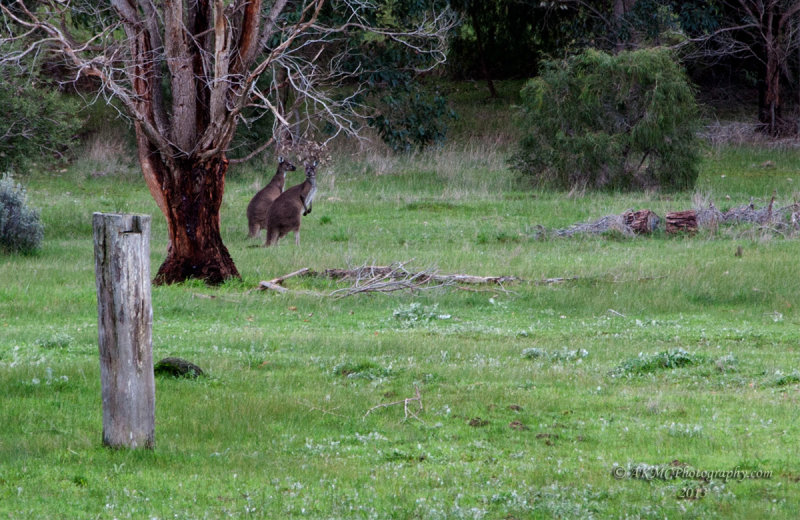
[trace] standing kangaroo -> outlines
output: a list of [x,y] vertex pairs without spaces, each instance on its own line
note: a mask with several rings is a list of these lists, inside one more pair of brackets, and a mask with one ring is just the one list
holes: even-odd
[[247,213],[249,232],[249,238],[256,238],[260,233],[261,229],[267,229],[267,217],[269,208],[282,192],[285,184],[286,171],[296,171],[295,165],[281,157],[278,158],[278,168],[276,173],[267,185],[254,196],[248,205],[247,209]]
[[290,231],[294,232],[296,245],[299,245],[299,233],[301,221],[301,216],[311,213],[313,198],[316,191],[316,160],[312,163],[305,165],[306,178],[304,182],[289,188],[279,196],[269,208],[267,220],[267,232],[265,246],[273,245]]

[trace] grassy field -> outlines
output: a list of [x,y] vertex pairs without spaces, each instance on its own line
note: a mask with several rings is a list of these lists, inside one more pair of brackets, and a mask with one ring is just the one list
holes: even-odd
[[[322,170],[314,212],[303,221],[300,248],[289,238],[267,250],[246,238],[245,208],[256,187],[273,174],[273,164],[231,171],[222,212],[223,237],[243,277],[216,289],[193,283],[153,289],[155,360],[170,355],[191,359],[210,374],[198,380],[156,379],[156,448],[151,452],[112,451],[101,447],[101,411],[91,227],[93,210],[153,214],[152,270],[165,258],[166,227],[136,170],[119,162],[117,173],[96,177],[89,158],[60,170],[33,172],[23,179],[46,224],[46,241],[38,256],[3,256],[0,278],[0,516],[12,518],[557,518],[800,518],[800,383],[798,242],[750,229],[724,230],[692,237],[533,239],[536,226],[559,227],[632,208],[649,208],[659,213],[690,208],[695,196],[711,197],[719,207],[766,201],[775,189],[781,202],[790,202],[800,181],[800,152],[733,148],[707,151],[696,193],[575,196],[527,189],[506,167],[501,113],[472,135],[462,129],[460,144],[412,157],[387,157],[380,153],[344,156]],[[395,262],[444,272],[521,277],[506,293],[447,289],[338,299],[257,292],[257,283],[302,267],[320,269]],[[406,418],[402,406],[369,409],[414,395],[419,388],[423,410]],[[325,292],[339,287],[331,282],[291,280],[287,287]],[[558,285],[536,283],[554,277],[574,278]],[[740,471],[697,478],[691,473]]]

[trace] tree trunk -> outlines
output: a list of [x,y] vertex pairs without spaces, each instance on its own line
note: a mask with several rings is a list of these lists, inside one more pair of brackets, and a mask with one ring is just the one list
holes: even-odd
[[635,5],[637,0],[614,0],[612,8],[612,13],[613,21],[615,25],[614,29],[616,33],[615,38],[616,38],[615,47],[618,52],[624,50],[625,46],[625,42],[621,39],[624,21],[624,17],[632,10]]
[[228,162],[226,158],[222,157],[203,162],[176,161],[177,172],[170,172],[163,194],[166,201],[169,242],[168,253],[154,280],[155,284],[170,284],[184,281],[190,278],[199,278],[210,284],[219,284],[230,278],[239,278],[239,274],[227,249],[221,240],[219,211],[221,205]]
[[240,278],[239,274],[231,257],[221,238],[219,213],[224,191],[224,183],[229,161],[223,155],[201,162],[196,160],[172,158],[167,165],[157,149],[142,132],[140,125],[136,125],[137,141],[142,172],[149,190],[166,219],[168,227],[168,243],[167,256],[152,282],[156,285],[178,283],[194,277],[213,285],[220,284],[230,278]]
[[776,136],[779,132],[780,108],[780,71],[779,66],[780,58],[779,54],[780,50],[778,40],[780,31],[775,31],[775,13],[772,9],[775,7],[771,5],[763,22],[765,31],[764,35],[765,43],[766,60],[765,81],[765,100],[767,121],[761,121],[768,125],[769,135]]
[[761,121],[769,126],[769,134],[774,136],[778,134],[779,126],[778,126],[781,115],[780,98],[780,77],[778,65],[778,60],[774,50],[768,50],[768,56],[765,81],[766,85],[765,100],[767,121]]
[[479,62],[481,69],[481,73],[486,81],[491,98],[497,98],[498,94],[494,84],[486,62],[485,52],[486,53],[485,41],[483,34],[483,29],[477,9],[476,3],[472,3],[470,11],[470,15],[472,24],[475,31],[479,57]]

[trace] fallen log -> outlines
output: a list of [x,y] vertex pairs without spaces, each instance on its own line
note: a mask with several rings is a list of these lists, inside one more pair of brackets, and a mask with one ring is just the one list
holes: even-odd
[[636,211],[627,211],[622,214],[622,218],[625,225],[629,227],[635,234],[649,234],[656,230],[660,222],[660,218],[652,211],[648,209]]
[[698,227],[697,218],[697,212],[694,210],[683,211],[667,213],[665,217],[666,223],[666,233],[673,234],[680,232],[695,233]]

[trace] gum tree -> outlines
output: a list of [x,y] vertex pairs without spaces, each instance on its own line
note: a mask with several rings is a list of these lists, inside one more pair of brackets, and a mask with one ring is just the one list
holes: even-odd
[[64,58],[76,78],[90,76],[104,96],[118,100],[122,110],[133,120],[142,172],[151,193],[168,223],[169,246],[167,256],[157,273],[154,283],[173,283],[196,277],[214,285],[239,274],[220,236],[220,211],[228,163],[226,153],[244,114],[265,113],[274,119],[274,136],[318,135],[324,127],[328,138],[343,132],[356,136],[369,109],[360,102],[361,51],[369,46],[382,45],[425,58],[423,69],[444,61],[446,34],[453,20],[447,7],[436,9],[438,1],[402,0],[389,2],[368,0],[111,0],[110,5],[89,0],[19,1],[1,4],[4,25],[0,61],[15,62],[36,54],[53,53]]

